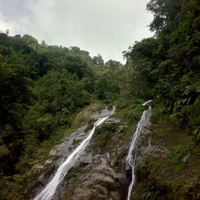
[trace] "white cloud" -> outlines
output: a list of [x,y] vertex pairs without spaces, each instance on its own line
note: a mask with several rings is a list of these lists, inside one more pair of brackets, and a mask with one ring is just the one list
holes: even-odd
[[[16,30],[17,28],[17,24],[12,20],[4,16],[0,13],[0,29],[2,32],[6,32],[6,30]],[[12,34],[16,34],[15,33],[14,31],[10,31],[11,36]]]
[[[29,34],[36,38],[40,41],[44,40],[49,44],[61,45],[66,47],[73,46],[77,46],[90,52],[92,56],[97,55],[98,52],[103,56],[104,60],[113,59],[122,61],[122,51],[126,50],[129,46],[133,44],[135,40],[140,40],[151,35],[146,26],[151,22],[152,16],[146,12],[146,4],[149,0],[68,0],[14,0],[7,0],[5,4],[0,6],[0,12],[4,13],[0,17],[0,31],[2,28],[11,30],[10,34],[14,33]],[[16,9],[10,7],[11,3],[15,5]]]

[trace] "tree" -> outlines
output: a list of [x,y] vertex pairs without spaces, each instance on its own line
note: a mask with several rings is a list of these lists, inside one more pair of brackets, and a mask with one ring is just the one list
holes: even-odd
[[6,33],[8,36],[9,34],[9,30],[7,28]]
[[104,61],[101,55],[99,53],[98,55],[93,57],[93,63],[94,65],[98,65],[103,66],[104,65]]

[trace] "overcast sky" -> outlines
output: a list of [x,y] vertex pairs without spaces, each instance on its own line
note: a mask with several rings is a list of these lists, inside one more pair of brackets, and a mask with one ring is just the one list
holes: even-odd
[[135,42],[153,35],[148,29],[147,25],[151,22],[153,18],[152,14],[146,11],[146,5],[150,0],[0,0],[0,31],[10,30],[10,35],[13,36],[17,34],[23,35],[28,34],[38,39],[39,44],[43,40],[50,45],[61,45],[64,47],[77,46],[84,50],[89,51],[92,57],[100,53],[105,61],[111,59],[123,62],[122,51],[127,50],[129,46]]

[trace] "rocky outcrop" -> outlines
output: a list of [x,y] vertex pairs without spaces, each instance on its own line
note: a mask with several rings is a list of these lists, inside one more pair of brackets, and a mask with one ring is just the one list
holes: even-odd
[[[31,194],[29,195],[33,197],[36,193],[37,193],[49,182],[56,171],[60,165],[74,150],[88,135],[89,131],[86,132],[84,131],[87,126],[86,124],[72,133],[63,138],[60,142],[60,144],[56,145],[49,153],[49,158],[42,164],[37,164],[33,166],[30,173],[35,174],[36,178],[39,174],[39,177],[37,181],[37,189],[33,190]],[[35,184],[32,180],[31,184]]]
[[91,105],[82,111],[77,115],[77,117],[82,115],[87,116],[94,119],[97,119],[108,116],[110,114],[111,110],[109,110],[107,106],[104,108],[101,107],[101,109],[97,104],[93,104]]
[[[100,128],[98,127],[98,138],[92,139],[91,144],[87,149],[81,152],[81,156],[76,165],[69,169],[64,179],[58,187],[52,199],[53,200],[61,199],[76,200],[80,199],[82,200],[86,199],[105,200],[115,200],[122,199],[122,189],[126,190],[128,188],[123,188],[125,180],[125,174],[119,170],[118,164],[122,166],[121,160],[124,155],[123,149],[126,153],[127,150],[124,146],[124,137],[122,137],[122,131],[126,128],[126,124],[122,123],[119,118],[108,118]],[[44,162],[44,164],[36,165],[32,169],[40,174],[37,180],[38,188],[29,195],[34,197],[36,193],[40,193],[42,189],[51,179],[57,170],[59,166],[74,150],[88,135],[90,131],[87,127],[93,127],[86,124],[61,140],[59,144],[49,152],[49,159]],[[97,110],[92,114],[87,110],[80,114],[82,115],[90,114],[90,117],[95,119],[107,115],[111,112],[107,108],[100,111]],[[104,146],[93,145],[94,141],[99,142],[99,139],[104,141]],[[101,135],[105,135],[107,137],[99,137]]]
[[91,154],[86,157],[80,164],[79,162],[80,168],[75,167],[70,170],[71,172],[74,170],[76,171],[74,176],[68,177],[70,173],[65,177],[66,185],[67,190],[64,195],[66,199],[73,200],[95,199],[96,200],[120,200],[120,181],[118,176],[114,170],[110,167],[109,154],[100,154],[93,156]]
[[[127,188],[127,182],[125,174],[125,171],[121,170],[122,166],[126,163],[122,163],[127,152],[127,148],[122,137],[122,133],[126,125],[116,118],[108,118],[105,123],[98,127],[94,135],[90,145],[87,149],[84,156],[79,160],[79,163],[70,169],[65,177],[64,181],[60,187],[61,189],[57,191],[57,195],[60,199],[77,200],[94,200],[119,200],[126,196]],[[108,139],[107,143],[102,146],[96,145],[95,141],[103,138],[97,136],[101,135],[108,134],[109,131],[114,131],[112,138]]]

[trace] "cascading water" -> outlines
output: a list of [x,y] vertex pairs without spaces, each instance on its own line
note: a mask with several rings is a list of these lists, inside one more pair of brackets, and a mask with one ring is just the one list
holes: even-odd
[[[145,110],[143,113],[141,118],[137,126],[137,128],[133,136],[129,149],[128,155],[126,159],[126,163],[132,168],[132,178],[130,186],[129,184],[128,195],[127,200],[131,199],[130,198],[131,193],[135,180],[135,175],[134,173],[135,167],[136,153],[137,141],[141,132],[141,131],[143,128],[149,121],[151,107],[149,105],[149,110]],[[146,101],[148,102],[143,103],[143,105],[145,105],[151,102],[153,100]]]
[[[100,118],[94,125],[93,128],[90,132],[87,138],[81,142],[81,143],[68,157],[60,166],[54,176],[51,180],[46,186],[34,199],[35,200],[51,200],[54,196],[55,193],[58,186],[62,181],[70,168],[75,165],[78,160],[80,155],[84,150],[86,148],[90,141],[94,132],[95,132],[96,127],[103,123],[109,116],[105,116],[107,117]],[[115,106],[110,114],[111,116],[114,112],[115,108]]]

